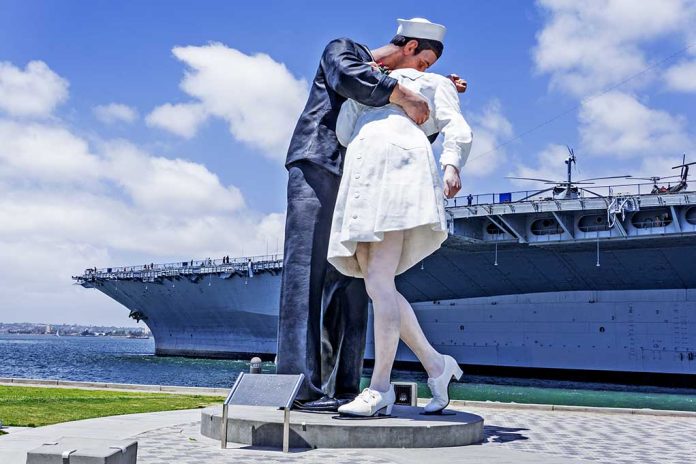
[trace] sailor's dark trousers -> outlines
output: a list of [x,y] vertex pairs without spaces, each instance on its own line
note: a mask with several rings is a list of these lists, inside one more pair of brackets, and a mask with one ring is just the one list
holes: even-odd
[[368,299],[363,280],[342,275],[326,261],[333,213],[341,177],[313,163],[303,160],[288,165],[289,171],[283,269],[281,287],[277,360],[277,372],[283,374],[304,373],[306,380],[296,399],[313,400],[325,394],[332,397],[342,394],[359,393],[359,389],[365,345],[368,307]]

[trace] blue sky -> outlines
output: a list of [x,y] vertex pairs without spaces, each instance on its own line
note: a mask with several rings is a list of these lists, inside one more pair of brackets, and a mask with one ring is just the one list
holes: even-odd
[[[509,119],[532,123],[558,111],[560,103],[571,103],[546,98],[546,79],[530,75],[530,50],[541,21],[540,13],[533,4],[522,2],[443,3],[423,8],[421,2],[352,2],[350,7],[338,7],[339,2],[200,2],[200,8],[191,2],[7,2],[0,23],[0,57],[21,67],[32,59],[42,59],[58,74],[69,80],[71,92],[68,104],[58,110],[83,132],[97,131],[103,136],[123,137],[153,149],[163,156],[180,157],[202,162],[225,181],[236,184],[246,193],[250,205],[265,211],[276,211],[283,208],[285,171],[250,152],[249,147],[234,141],[222,121],[209,121],[195,138],[187,141],[141,125],[105,127],[93,119],[91,107],[114,100],[135,107],[143,115],[161,103],[187,100],[178,87],[185,67],[172,56],[171,49],[177,45],[204,45],[210,42],[219,42],[248,54],[262,52],[285,64],[294,76],[310,80],[315,72],[321,50],[334,37],[347,36],[373,47],[386,43],[396,30],[395,17],[426,16],[449,27],[445,54],[431,71],[443,73],[457,72],[469,81],[470,89],[462,101],[465,108],[481,108],[491,99],[499,99]],[[558,126],[569,130],[569,144],[575,139],[573,120]],[[272,187],[260,187],[260,171],[268,182]]]
[[[0,307],[0,320],[82,320],[128,323],[123,311],[101,297],[69,286],[69,276],[89,267],[211,256],[274,252],[282,239],[286,173],[282,161],[286,142],[325,43],[343,35],[376,48],[394,36],[397,17],[421,16],[448,26],[444,55],[430,71],[444,74],[456,72],[469,81],[469,90],[461,97],[462,107],[475,132],[472,160],[463,172],[463,193],[525,189],[531,185],[505,181],[505,175],[563,176],[564,144],[577,148],[580,175],[644,174],[664,175],[682,152],[693,153],[696,81],[696,51],[693,47],[620,86],[615,85],[696,42],[693,28],[694,0],[649,0],[639,9],[627,0],[438,2],[367,2],[95,1],[46,2],[3,0],[0,12],[0,134],[8,143],[0,151],[0,191],[6,199],[0,206],[0,221],[13,226],[0,227],[0,257],[22,271],[2,276],[1,290],[12,305]],[[23,263],[34,254],[63,265],[50,265],[50,277],[38,277]],[[520,134],[566,111],[559,119],[517,139]],[[46,309],[45,298],[51,298],[63,312]]]

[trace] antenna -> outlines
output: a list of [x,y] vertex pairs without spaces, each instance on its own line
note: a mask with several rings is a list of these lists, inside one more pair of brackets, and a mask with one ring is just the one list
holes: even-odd
[[568,168],[567,169],[567,181],[569,186],[572,182],[572,165],[576,163],[576,157],[574,153],[574,151],[570,146],[566,145],[569,155],[565,162]]

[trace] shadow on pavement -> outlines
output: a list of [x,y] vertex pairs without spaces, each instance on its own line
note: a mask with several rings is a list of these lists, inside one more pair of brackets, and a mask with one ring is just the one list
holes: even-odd
[[528,440],[529,438],[521,433],[516,432],[530,430],[525,428],[517,428],[503,427],[492,425],[484,425],[484,430],[485,442],[500,443],[505,443],[520,440]]

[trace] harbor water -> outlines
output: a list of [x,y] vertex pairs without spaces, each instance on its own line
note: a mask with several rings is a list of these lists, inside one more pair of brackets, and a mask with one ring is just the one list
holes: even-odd
[[[119,337],[60,337],[44,335],[11,335],[1,334],[0,339],[0,377],[7,377],[124,383],[229,388],[240,372],[249,372],[249,360],[220,360],[154,356],[154,339],[130,339]],[[451,387],[450,393],[454,399],[568,405],[639,408],[696,411],[696,388],[675,388],[499,377],[465,375],[461,381]],[[425,373],[395,370],[393,380],[419,382],[419,396],[429,397]],[[274,363],[262,363],[263,373],[274,373]]]

